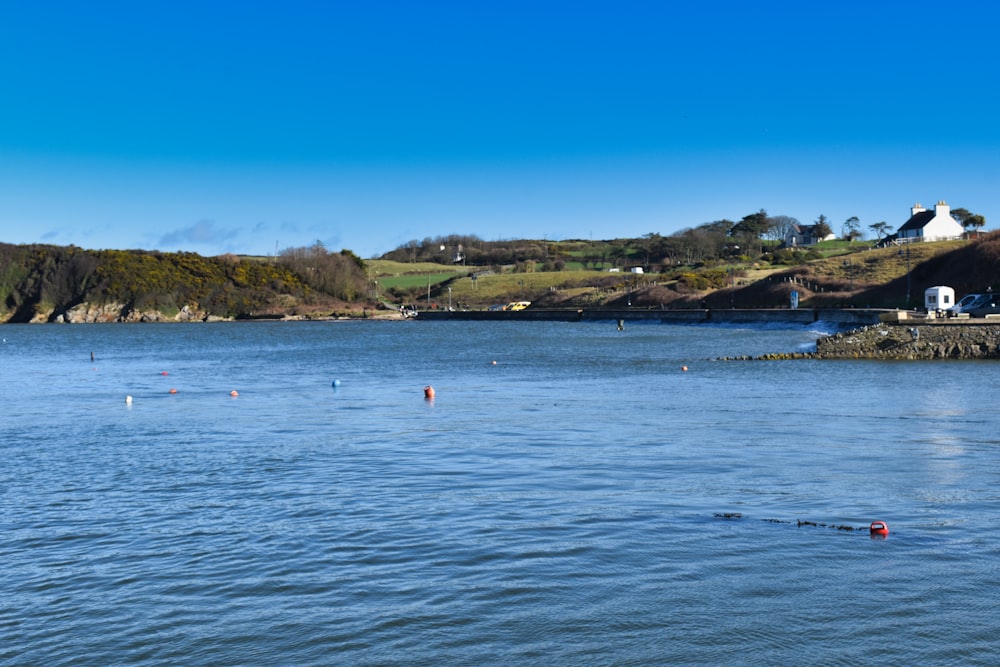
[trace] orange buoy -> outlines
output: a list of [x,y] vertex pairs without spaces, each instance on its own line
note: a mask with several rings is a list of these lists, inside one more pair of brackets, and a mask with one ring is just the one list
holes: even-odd
[[870,532],[873,537],[885,537],[889,534],[889,530],[887,524],[882,521],[873,521],[870,526]]
[[229,394],[233,397],[238,397],[239,395],[239,394],[236,390],[232,390]]
[[178,391],[174,388],[171,388],[169,391],[170,394],[176,394],[177,392]]
[[435,397],[435,389],[429,385],[424,387],[424,395],[426,399],[430,400]]

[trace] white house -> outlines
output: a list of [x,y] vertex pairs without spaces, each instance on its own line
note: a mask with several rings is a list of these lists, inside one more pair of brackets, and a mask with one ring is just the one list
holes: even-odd
[[787,232],[784,240],[785,246],[789,247],[808,246],[814,245],[819,242],[836,238],[834,234],[830,233],[820,238],[816,232],[816,225],[792,225]]
[[902,243],[928,241],[934,241],[961,238],[964,230],[961,224],[950,215],[950,206],[943,200],[936,204],[933,211],[924,208],[917,202],[911,209],[911,218],[896,231],[897,241]]

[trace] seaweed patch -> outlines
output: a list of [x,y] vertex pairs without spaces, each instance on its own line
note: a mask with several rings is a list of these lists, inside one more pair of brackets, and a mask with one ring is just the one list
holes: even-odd
[[[769,523],[794,525],[798,527],[806,527],[827,528],[847,532],[869,530],[870,526],[863,526],[859,527],[844,525],[832,524],[798,519],[796,520],[785,520],[770,518],[765,518],[760,520]],[[714,518],[726,520],[739,519],[743,518],[742,513],[734,512],[713,513]]]

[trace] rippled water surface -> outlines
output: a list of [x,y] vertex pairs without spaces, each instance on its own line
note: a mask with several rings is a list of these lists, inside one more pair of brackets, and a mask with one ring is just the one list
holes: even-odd
[[[1000,647],[994,603],[1000,580],[1000,438],[993,399],[1000,384],[1000,366],[979,362],[722,362],[716,357],[807,349],[819,334],[801,327],[767,329],[649,324],[582,323],[331,322],[185,325],[6,325],[0,329],[4,412],[0,427],[1,665],[307,665],[994,664]],[[890,524],[889,539],[872,540],[865,528],[875,518]],[[436,389],[434,401],[423,400],[425,384]]]

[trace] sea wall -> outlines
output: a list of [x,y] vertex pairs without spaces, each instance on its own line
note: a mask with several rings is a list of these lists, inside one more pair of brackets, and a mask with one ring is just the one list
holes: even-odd
[[451,311],[441,310],[421,311],[417,317],[417,321],[463,320],[498,321],[592,321],[599,320],[658,321],[664,323],[790,323],[807,324],[820,321],[850,325],[855,324],[859,325],[879,322],[879,316],[885,310],[869,309],[642,309],[637,308],[621,309],[529,309],[519,311]]
[[888,359],[911,360],[949,359],[1000,359],[1000,323],[994,324],[959,322],[944,322],[926,323],[902,322],[870,325],[862,328],[840,333],[818,340],[814,358],[833,359]]

